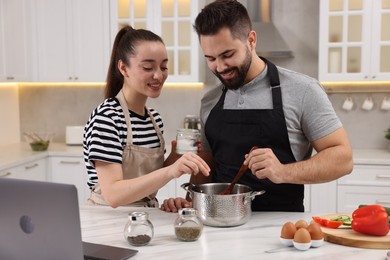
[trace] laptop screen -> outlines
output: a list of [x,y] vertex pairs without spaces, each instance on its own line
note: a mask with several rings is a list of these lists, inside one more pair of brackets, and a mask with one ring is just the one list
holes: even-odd
[[[27,259],[32,259],[49,260],[55,259],[60,260],[71,260],[84,259],[83,245],[81,237],[81,231],[77,191],[75,185],[34,181],[6,178],[0,178],[0,259],[14,260]],[[121,251],[121,258],[116,259],[125,259],[135,254],[137,250],[126,249],[108,246],[104,246],[106,250],[116,248]],[[104,252],[107,257],[107,252],[99,248],[97,244],[92,244],[84,247],[96,253]],[[114,256],[114,251],[108,254]],[[127,251],[127,256],[122,254]],[[115,259],[113,256],[108,259]]]

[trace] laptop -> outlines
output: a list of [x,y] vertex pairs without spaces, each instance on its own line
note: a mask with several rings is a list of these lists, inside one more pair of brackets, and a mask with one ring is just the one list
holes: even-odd
[[14,260],[27,259],[51,260],[104,259],[117,260],[128,259],[139,251],[127,248],[123,248],[105,245],[82,242],[77,190],[74,185],[6,178],[0,178],[0,259]]

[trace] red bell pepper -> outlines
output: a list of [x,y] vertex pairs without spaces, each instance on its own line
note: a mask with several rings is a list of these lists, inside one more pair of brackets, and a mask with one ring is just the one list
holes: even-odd
[[374,204],[376,205],[370,205],[359,208],[354,211],[352,215],[353,219],[351,225],[353,230],[357,232],[369,235],[380,236],[384,236],[388,234],[389,230],[388,215],[385,208],[383,206]]
[[314,221],[321,225],[321,226],[329,228],[334,228],[334,229],[339,227],[344,224],[343,223],[342,221],[336,221],[319,217],[317,216],[313,216],[315,217],[312,217]]

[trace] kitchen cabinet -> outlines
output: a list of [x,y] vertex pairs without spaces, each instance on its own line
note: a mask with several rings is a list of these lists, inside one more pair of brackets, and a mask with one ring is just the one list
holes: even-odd
[[34,46],[33,35],[33,18],[30,0],[2,0],[0,3],[0,82],[13,82],[28,81],[32,79],[34,69],[32,64],[33,60],[33,50]]
[[320,0],[320,22],[319,45],[319,77],[320,81],[379,81],[390,80],[390,31],[388,28],[390,24],[390,0],[362,0],[358,1],[338,0]]
[[357,208],[361,204],[379,204],[390,208],[390,165],[355,165],[353,172],[349,175],[340,178],[337,182],[337,212],[351,212]]
[[47,179],[46,172],[46,159],[37,159],[39,160],[35,160],[28,162],[19,164],[19,165],[6,169],[1,170],[0,173],[0,178],[10,178],[23,179],[41,181],[46,181]]
[[130,25],[134,28],[151,30],[162,37],[165,43],[168,54],[168,70],[169,74],[167,82],[203,82],[205,63],[203,58],[200,58],[200,49],[197,36],[192,27],[194,21],[196,16],[199,12],[200,8],[204,6],[204,0],[127,0],[110,0],[111,38],[113,42],[118,30],[126,25]]
[[83,158],[82,156],[77,157],[59,156],[49,156],[49,166],[51,178],[50,181],[59,183],[72,184],[76,186],[78,192],[78,196],[80,205],[84,204],[87,198],[89,198],[90,191],[87,182],[87,175]]
[[180,177],[172,180],[166,184],[166,185],[159,189],[157,194],[156,196],[161,206],[162,202],[163,203],[164,199],[180,197],[185,198],[187,194],[185,193],[187,193],[184,189],[179,186],[185,183],[189,182],[190,176],[191,175],[185,174]]
[[98,82],[105,81],[110,56],[109,51],[110,48],[109,43],[109,3],[105,0],[35,0],[35,10],[37,21],[38,57],[37,61],[38,67],[38,80],[48,82]]
[[334,212],[345,213],[351,212],[362,204],[380,204],[390,208],[390,158],[386,150],[366,150],[356,150],[354,158],[355,164],[351,173],[336,180],[327,183],[311,185],[311,206],[310,211],[315,212],[321,212],[325,214],[336,213]]

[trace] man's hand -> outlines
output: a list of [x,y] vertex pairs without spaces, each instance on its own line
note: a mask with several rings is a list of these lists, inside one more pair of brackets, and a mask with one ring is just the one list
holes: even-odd
[[162,210],[166,212],[170,212],[177,213],[179,209],[184,208],[190,208],[192,207],[192,203],[188,201],[183,198],[177,197],[179,198],[173,198],[165,199],[160,208]]
[[267,148],[258,148],[249,153],[244,163],[248,164],[248,166],[251,170],[254,175],[259,179],[263,179],[267,178],[274,183],[283,183],[283,166],[278,159],[271,149]]

